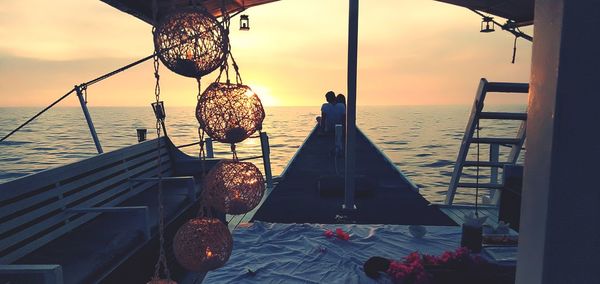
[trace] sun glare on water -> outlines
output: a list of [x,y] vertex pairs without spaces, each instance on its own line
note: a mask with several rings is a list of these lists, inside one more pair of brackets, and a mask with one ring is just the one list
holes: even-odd
[[269,88],[263,86],[257,85],[250,85],[250,88],[251,86],[253,92],[257,94],[261,101],[264,106],[273,106],[278,104],[277,99],[272,96]]

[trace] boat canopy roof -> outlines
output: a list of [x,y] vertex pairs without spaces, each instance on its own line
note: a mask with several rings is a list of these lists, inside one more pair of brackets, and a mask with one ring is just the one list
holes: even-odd
[[[100,0],[122,11],[142,20],[152,25],[153,19],[153,0]],[[156,0],[158,7],[158,18],[167,13],[170,9],[175,8],[188,6],[195,1],[196,3],[204,6],[212,14],[217,17],[221,16],[221,11],[223,0]],[[229,13],[233,13],[245,10],[245,9],[250,7],[277,1],[279,0],[225,0],[227,9]]]
[[436,0],[436,1],[448,3],[483,12],[495,15],[515,22],[515,26],[524,26],[533,24],[534,14],[534,0]]

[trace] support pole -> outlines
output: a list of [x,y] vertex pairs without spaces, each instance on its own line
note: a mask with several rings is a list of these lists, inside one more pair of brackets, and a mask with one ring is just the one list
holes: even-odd
[[214,158],[213,142],[212,138],[209,137],[205,139],[206,155],[207,158]]
[[346,137],[345,170],[345,195],[344,199],[343,210],[347,210],[352,211],[357,209],[354,202],[355,180],[355,165],[356,159],[355,155],[356,149],[356,107],[357,85],[357,62],[358,40],[358,26],[359,4],[359,0],[349,0],[349,22],[348,45],[348,59],[347,82],[348,96],[346,114]]
[[600,145],[598,141],[598,124],[600,120],[598,86],[600,75],[599,36],[600,0],[535,0],[534,34],[529,101],[527,120],[527,135],[519,237],[519,247],[516,278],[516,284],[598,283],[600,276],[598,256],[600,252],[600,191],[598,187],[598,162],[600,158]]
[[87,107],[87,103],[84,98],[81,86],[75,86],[75,89],[84,115],[88,125],[94,142],[97,150],[99,154],[102,154],[103,152],[100,142],[95,129],[92,119]]
[[269,140],[268,136],[266,132],[261,132],[260,135],[261,146],[262,152],[263,161],[267,185],[268,189],[273,187],[273,183],[271,167],[270,158],[270,151]]

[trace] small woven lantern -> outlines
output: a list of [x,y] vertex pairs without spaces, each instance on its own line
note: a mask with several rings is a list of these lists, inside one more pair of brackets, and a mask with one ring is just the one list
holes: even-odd
[[232,252],[233,240],[229,230],[220,220],[212,218],[196,218],[190,220],[180,227],[173,240],[173,248],[174,254],[177,260],[182,266],[188,270],[198,272],[204,272],[222,267],[228,260]]
[[238,162],[230,160],[223,160],[216,165],[206,176],[203,188],[209,196],[209,202],[213,207],[221,212],[234,215],[247,213],[256,207],[260,202],[263,196],[265,188],[265,184],[262,173],[254,164],[247,162]]
[[203,92],[197,105],[196,112],[196,116],[202,129],[213,139],[223,143],[227,143],[231,144],[241,142],[249,137],[258,130],[262,130],[262,123],[265,117],[265,112],[259,97],[254,93],[250,87],[242,84],[237,84],[214,82]]
[[222,27],[218,22],[213,15],[202,9],[193,7],[189,7],[176,10],[169,14],[159,21],[154,34],[154,42],[156,50],[164,50],[159,55],[161,60],[167,68],[176,73],[188,77],[199,78],[211,72],[220,67],[225,59],[228,49],[228,40]]

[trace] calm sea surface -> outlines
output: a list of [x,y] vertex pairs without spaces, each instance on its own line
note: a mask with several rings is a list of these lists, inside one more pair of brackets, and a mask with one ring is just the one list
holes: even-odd
[[[377,146],[414,182],[419,186],[423,195],[432,202],[443,202],[470,110],[470,106],[418,106],[358,107],[358,125]],[[94,156],[96,151],[80,108],[56,108],[49,111],[34,122],[0,144],[0,183],[43,170]],[[280,174],[313,127],[319,111],[318,107],[266,107],[267,116],[263,128],[270,136],[272,169],[275,176]],[[148,128],[149,139],[155,137],[153,115],[150,108],[137,107],[129,108],[98,107],[89,109],[105,152],[137,143],[135,128]],[[197,126],[193,107],[167,108],[167,127],[170,137],[177,146],[198,141]],[[0,136],[3,136],[36,113],[40,108],[0,108]],[[516,136],[518,122],[496,122],[481,125],[481,137]],[[260,140],[250,139],[237,146],[239,158],[260,155]],[[215,156],[220,157],[230,157],[229,145],[215,144]],[[524,111],[524,106],[505,106],[490,106],[487,110]],[[457,202],[472,202],[474,197],[468,192],[455,197]],[[487,146],[481,145],[480,159],[487,159],[489,152]],[[199,150],[196,146],[183,149],[190,155],[197,155]],[[502,146],[501,157],[505,157],[509,149]],[[476,159],[476,152],[474,147],[470,153],[472,159]],[[474,172],[468,172],[466,178],[474,178]],[[481,171],[484,176],[489,174],[485,171]]]

